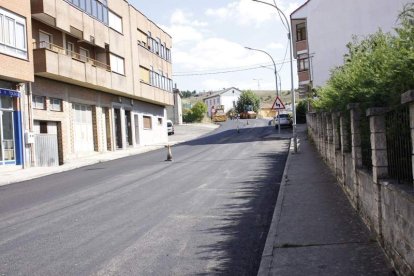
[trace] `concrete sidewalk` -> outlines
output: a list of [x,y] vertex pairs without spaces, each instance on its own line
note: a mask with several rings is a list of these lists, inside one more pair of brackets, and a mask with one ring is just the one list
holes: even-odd
[[[64,165],[53,167],[33,167],[24,169],[20,166],[8,166],[0,167],[0,186],[28,180],[48,175],[62,172],[94,164],[143,153],[163,148],[166,146],[164,145],[150,145],[146,146],[143,146],[116,151],[110,151],[103,153],[95,153],[87,156],[67,161]],[[173,145],[191,140],[208,133],[219,127],[218,125],[212,124],[189,124],[185,125],[175,126],[176,128],[175,135],[169,136],[168,144]]]
[[345,195],[328,168],[307,139],[306,130],[303,126],[298,128],[299,146],[299,153],[295,154],[291,151],[289,155],[279,193],[273,217],[263,253],[258,275],[393,275],[393,270],[376,240],[370,233],[348,201]]

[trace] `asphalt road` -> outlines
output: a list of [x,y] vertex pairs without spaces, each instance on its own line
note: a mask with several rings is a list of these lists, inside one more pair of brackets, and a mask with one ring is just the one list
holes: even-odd
[[235,131],[235,121],[228,122],[211,134],[190,142],[173,147],[173,162],[165,162],[166,150],[160,150],[82,168],[33,180],[0,187],[0,275],[208,275],[215,274],[238,275],[256,275],[275,203],[278,189],[286,159],[289,141],[272,138],[276,130],[263,120],[250,120],[248,125],[242,120],[240,134]]

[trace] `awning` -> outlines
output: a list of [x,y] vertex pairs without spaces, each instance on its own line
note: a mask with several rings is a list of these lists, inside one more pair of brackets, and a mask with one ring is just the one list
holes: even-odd
[[15,90],[6,89],[2,88],[0,88],[0,96],[18,97],[20,97],[20,92]]

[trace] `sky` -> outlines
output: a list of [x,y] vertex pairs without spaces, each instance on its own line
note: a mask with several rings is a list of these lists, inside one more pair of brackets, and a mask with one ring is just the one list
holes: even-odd
[[[243,90],[248,89],[275,90],[275,80],[274,67],[270,57],[263,53],[245,49],[246,46],[266,51],[274,58],[279,76],[280,84],[283,90],[289,90],[291,86],[289,55],[287,33],[275,9],[270,6],[248,0],[129,0],[129,2],[164,30],[172,36],[173,42],[172,54],[173,80],[181,91],[187,90],[200,92],[207,91],[215,91],[230,87],[235,87]],[[276,0],[277,5],[286,15],[289,19],[290,13],[306,1],[304,0]],[[293,64],[295,87],[297,87],[296,63]],[[274,0],[264,0],[272,4]],[[228,73],[214,74],[218,72],[226,72]]]

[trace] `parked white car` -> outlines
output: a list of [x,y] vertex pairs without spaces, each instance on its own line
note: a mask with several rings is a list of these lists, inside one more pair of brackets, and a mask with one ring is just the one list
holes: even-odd
[[280,118],[280,126],[283,127],[283,126],[287,127],[291,127],[293,123],[293,121],[290,115],[291,114],[280,114],[277,116],[275,116],[275,127],[277,128],[279,124],[278,122]]
[[171,120],[167,120],[167,127],[168,135],[170,135],[174,134],[174,126],[172,121]]

